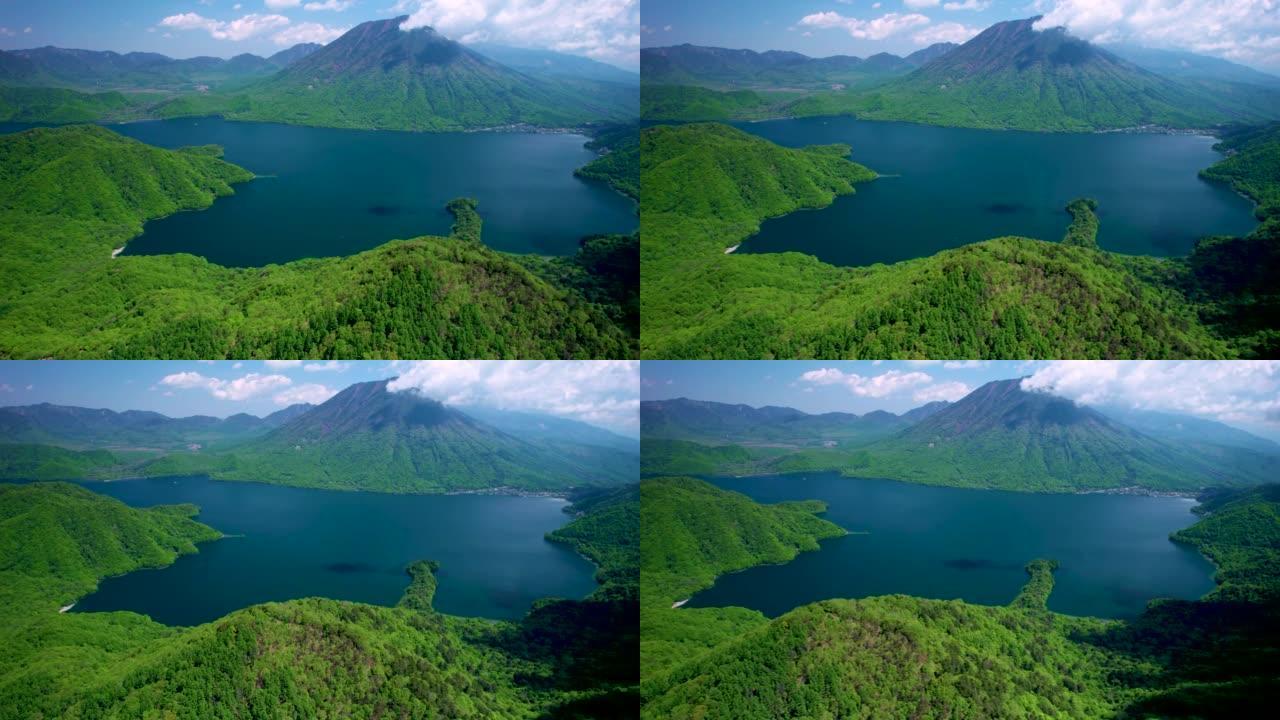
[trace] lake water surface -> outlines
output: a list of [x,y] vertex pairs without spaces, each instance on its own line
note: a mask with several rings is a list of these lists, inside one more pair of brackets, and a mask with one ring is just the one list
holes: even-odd
[[822,541],[820,551],[801,553],[791,563],[756,567],[719,578],[713,587],[695,595],[687,606],[745,606],[773,616],[821,599],[900,594],[999,605],[1010,603],[1027,579],[1024,567],[1032,558],[1053,558],[1060,562],[1048,607],[1055,611],[1080,616],[1131,617],[1141,613],[1149,599],[1160,597],[1196,599],[1213,588],[1211,564],[1195,550],[1169,541],[1170,533],[1194,523],[1193,501],[1179,498],[1137,496],[1036,494],[934,487],[883,480],[852,479],[834,474],[811,473],[779,476],[711,479],[719,487],[743,493],[762,503],[819,498],[829,504],[828,519],[855,534]]
[[[582,237],[594,234],[632,231],[637,224],[634,203],[600,183],[575,178],[572,171],[596,158],[581,135],[524,133],[422,133],[347,130],[229,121],[211,117],[110,125],[110,130],[164,148],[211,144],[223,145],[226,159],[262,177],[234,186],[235,192],[202,211],[180,213],[145,224],[143,235],[128,242],[124,255],[189,252],[227,266],[258,266],[303,258],[350,255],[396,239],[449,234],[452,218],[444,206],[453,198],[467,196],[479,199],[485,244],[502,251],[556,255],[574,254]],[[0,132],[13,132],[31,125],[0,124]]]
[[1217,234],[1244,235],[1256,226],[1250,202],[1223,185],[1199,179],[1198,173],[1223,157],[1212,149],[1214,138],[1193,135],[1052,133],[972,130],[900,123],[860,121],[849,117],[824,117],[737,124],[741,129],[788,147],[836,143],[850,144],[854,160],[885,176],[856,186],[856,192],[821,210],[801,211],[763,222],[760,233],[746,240],[737,252],[803,252],[837,265],[863,265],[928,256],[945,249],[1009,234],[1060,241],[1070,221],[1064,205],[1078,196],[1099,200],[1100,246],[1119,253],[1170,256],[1187,254],[1199,237]]
[[545,541],[544,534],[569,522],[563,499],[485,495],[400,495],[315,490],[194,478],[159,478],[83,484],[88,488],[137,507],[193,502],[202,508],[198,519],[231,537],[201,544],[197,554],[183,556],[167,568],[142,570],[102,581],[98,591],[78,601],[73,611],[133,610],[172,626],[209,622],[235,610],[263,602],[317,596],[390,606],[397,602],[410,581],[404,567],[418,559],[440,561],[434,608],[448,614],[508,619],[521,617],[535,599],[550,596],[581,598],[594,589],[593,566],[566,546]]

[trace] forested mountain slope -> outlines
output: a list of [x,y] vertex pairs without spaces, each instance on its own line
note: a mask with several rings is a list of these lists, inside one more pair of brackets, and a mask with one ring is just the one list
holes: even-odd
[[[642,356],[670,358],[872,358],[951,357],[1004,358],[1150,358],[1267,356],[1276,339],[1274,274],[1280,267],[1275,224],[1265,223],[1248,238],[1204,240],[1188,257],[1163,259],[1121,255],[1077,245],[1009,237],[986,241],[899,263],[857,268],[834,267],[797,253],[735,255],[724,252],[757,231],[762,220],[804,208],[822,207],[875,174],[845,159],[845,148],[786,149],[724,125],[655,126],[642,132]],[[1272,140],[1240,141],[1241,151],[1227,160],[1248,176],[1235,182],[1263,204],[1260,215],[1269,213],[1268,188],[1280,187],[1267,156]]]
[[181,210],[203,208],[252,175],[219,159],[216,147],[162,151],[97,127],[75,126],[55,129],[36,129],[0,138],[0,357],[387,357],[625,357],[633,354],[636,342],[625,305],[635,282],[617,276],[635,251],[634,239],[590,239],[576,257],[536,260],[497,253],[480,243],[481,221],[473,201],[459,200],[449,205],[456,218],[453,237],[394,241],[352,257],[303,260],[264,268],[228,269],[189,255],[113,257],[111,252],[142,231],[142,222]]

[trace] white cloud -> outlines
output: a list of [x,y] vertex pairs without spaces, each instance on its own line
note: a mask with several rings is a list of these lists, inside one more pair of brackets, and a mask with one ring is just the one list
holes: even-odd
[[1118,405],[1129,408],[1191,414],[1223,421],[1249,423],[1280,422],[1280,361],[1241,361],[1221,362],[1185,361],[1060,361],[1050,363],[1022,381],[1024,390],[1050,392],[1087,405]]
[[988,8],[990,4],[990,0],[965,0],[962,2],[946,2],[942,7],[948,11],[982,11]]
[[640,24],[640,0],[398,0],[391,9],[409,14],[409,19],[401,29],[429,26],[452,38],[483,31],[493,40],[513,45],[548,49],[591,57],[599,60],[630,66],[638,65],[639,36],[641,32],[652,32],[653,28],[642,28]]
[[401,369],[401,375],[387,386],[390,391],[413,391],[451,405],[481,405],[513,410],[547,413],[634,433],[638,430],[639,386],[639,363],[632,361],[420,361]]
[[224,21],[207,18],[196,13],[189,12],[166,17],[158,24],[162,26],[179,30],[205,30],[214,39],[239,41],[286,26],[290,23],[288,18],[281,15],[273,14],[268,15],[250,14],[231,21]]
[[329,11],[342,12],[348,9],[354,4],[354,0],[325,0],[325,2],[308,2],[304,5],[304,9],[308,11]]
[[235,362],[232,366],[233,369],[239,369],[243,367],[243,363],[241,362]]
[[337,361],[331,360],[323,363],[309,363],[303,366],[304,371],[309,372],[344,372],[349,368],[349,364]]
[[947,369],[973,369],[986,367],[990,361],[976,360],[963,360],[961,361],[945,361],[942,366]]
[[228,380],[206,376],[196,372],[182,372],[165,376],[159,383],[164,386],[181,389],[205,389],[215,398],[237,401],[248,399],[290,385],[292,381],[287,377],[275,374],[269,375],[250,373],[239,378]]
[[6,383],[7,384],[0,384],[0,392],[7,392],[11,393],[15,391],[14,387]]
[[290,46],[302,43],[313,43],[326,44],[347,32],[350,27],[330,27],[320,23],[310,22],[306,22],[290,26],[273,36],[273,41],[276,45],[285,46]]
[[295,387],[291,387],[273,396],[273,402],[278,405],[285,406],[301,403],[319,404],[324,402],[337,393],[336,389],[331,389],[321,384],[304,384]]
[[275,10],[297,7],[301,4],[302,0],[264,0],[264,3],[267,8]]
[[6,27],[0,26],[0,36],[10,37],[14,37],[17,33],[10,29]]
[[800,376],[799,382],[820,386],[833,385],[842,385],[856,396],[880,398],[931,382],[933,378],[925,373],[916,371],[906,372],[895,370],[872,376],[863,376],[856,373],[847,373],[835,368],[825,368],[806,372]]
[[29,26],[24,28],[23,33],[28,34],[32,32],[32,27]]
[[926,46],[941,42],[964,43],[971,39],[980,32],[979,28],[967,26],[957,22],[945,22],[930,26],[913,35],[913,41],[919,45]]
[[924,403],[938,401],[954,402],[968,395],[973,389],[964,382],[945,382],[923,388],[913,393],[913,399],[917,402]]
[[915,9],[927,8],[932,7],[936,7],[940,4],[941,0],[903,0],[904,6]]
[[1154,47],[1183,49],[1265,66],[1280,67],[1280,4],[1273,0],[1101,0],[1042,0],[1040,6],[1048,9],[1042,20],[1036,23],[1036,30],[1064,26],[1074,35],[1096,42],[1126,42]]
[[869,20],[847,17],[832,11],[826,11],[805,16],[799,21],[800,25],[824,29],[835,28],[844,29],[852,38],[880,40],[922,25],[926,25],[931,21],[926,16],[916,13],[905,14],[891,13]]
[[304,361],[299,360],[267,360],[263,362],[265,366],[272,369],[282,369],[301,367]]

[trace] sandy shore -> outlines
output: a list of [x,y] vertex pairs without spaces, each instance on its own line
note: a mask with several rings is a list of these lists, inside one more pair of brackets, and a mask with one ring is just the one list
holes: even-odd
[[735,245],[726,249],[725,249],[724,253],[726,254],[730,254],[737,250],[740,246],[740,243],[739,245]]
[[74,607],[76,603],[74,602],[70,604],[60,608],[59,613],[66,613]]
[[686,599],[677,601],[672,604],[672,610],[680,607],[687,603],[690,599]]
[[125,248],[124,246],[120,246],[122,247],[112,250],[111,256],[114,260],[120,253],[122,253]]

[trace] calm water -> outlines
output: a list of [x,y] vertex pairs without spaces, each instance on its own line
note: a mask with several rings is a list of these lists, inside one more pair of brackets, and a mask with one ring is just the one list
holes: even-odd
[[[575,178],[572,171],[595,158],[581,135],[518,133],[417,133],[341,130],[198,118],[111,125],[111,130],[163,148],[217,143],[225,148],[225,159],[264,177],[235,186],[235,195],[219,199],[205,211],[180,213],[146,224],[143,235],[128,242],[125,254],[193,253],[228,266],[256,266],[304,258],[354,254],[392,240],[427,235],[448,235],[453,220],[444,205],[455,197],[468,196],[479,199],[484,243],[501,251],[562,255],[575,253],[580,238],[596,233],[629,232],[637,225],[633,202],[600,184]],[[28,125],[0,124],[0,133],[25,129]]]
[[767,503],[818,498],[830,504],[826,518],[852,532],[866,532],[823,541],[819,551],[800,554],[784,565],[761,566],[719,578],[713,587],[694,596],[689,606],[745,606],[775,616],[800,605],[828,598],[852,598],[898,593],[1000,606],[1012,600],[1027,579],[1024,564],[1037,557],[1056,558],[1060,564],[1048,608],[1067,614],[1106,617],[1130,617],[1140,613],[1148,600],[1158,597],[1197,598],[1213,588],[1211,564],[1197,552],[1169,541],[1169,533],[1194,523],[1193,501],[1177,498],[1105,495],[1056,495],[942,488],[880,480],[857,480],[828,473],[714,480],[717,485]]
[[546,541],[544,534],[568,522],[564,501],[552,498],[471,495],[416,496],[312,490],[194,478],[167,478],[84,484],[89,488],[138,507],[187,502],[201,506],[199,520],[231,536],[200,545],[198,554],[183,556],[167,568],[137,571],[101,582],[98,592],[78,601],[74,611],[131,610],[172,625],[191,625],[214,620],[234,610],[262,602],[316,596],[394,606],[410,581],[403,568],[416,559],[433,559],[442,563],[434,608],[449,614],[498,618],[520,618],[535,599],[548,596],[579,598],[594,590],[593,566],[567,547]]
[[843,143],[851,145],[853,159],[888,177],[857,185],[855,195],[841,197],[824,210],[798,212],[763,222],[760,233],[744,242],[738,252],[801,251],[838,265],[861,265],[904,260],[1003,235],[1017,235],[1060,241],[1071,218],[1063,208],[1073,198],[1085,196],[1099,200],[1100,246],[1115,252],[1163,256],[1187,254],[1198,237],[1216,234],[1246,234],[1255,227],[1251,203],[1224,186],[1199,179],[1197,173],[1223,157],[1212,149],[1215,139],[1199,136],[1143,134],[1062,134],[972,130],[827,117],[740,124],[740,128],[785,146]]

